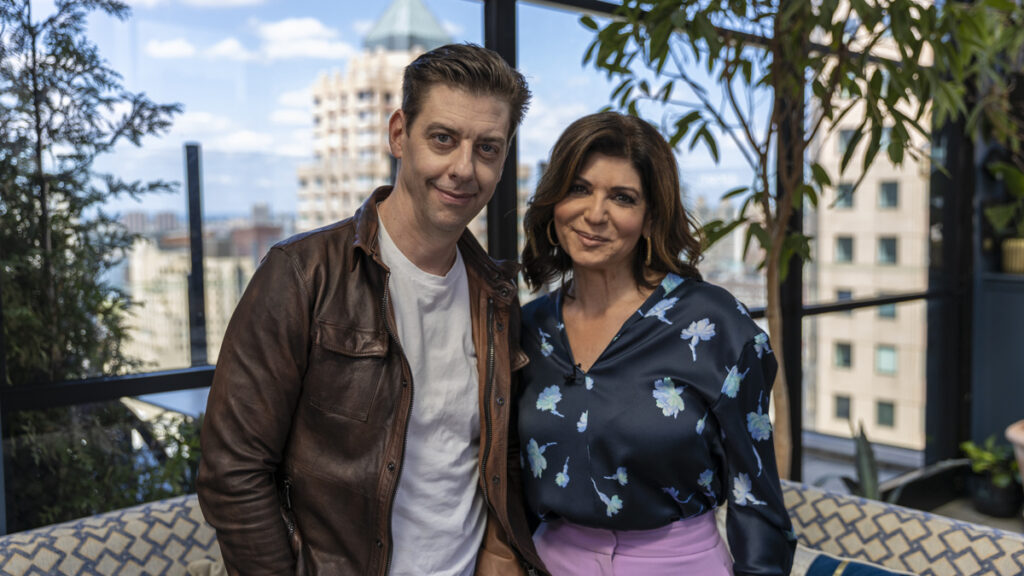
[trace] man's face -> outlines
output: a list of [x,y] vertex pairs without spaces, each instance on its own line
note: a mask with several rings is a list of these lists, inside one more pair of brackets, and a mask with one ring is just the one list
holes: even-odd
[[393,155],[401,160],[394,193],[407,196],[401,204],[411,207],[412,213],[405,216],[423,235],[458,236],[491,198],[501,174],[507,152],[510,116],[509,104],[497,97],[478,95],[436,84],[426,93],[419,113],[410,126],[402,110],[395,112],[389,123],[390,144]]

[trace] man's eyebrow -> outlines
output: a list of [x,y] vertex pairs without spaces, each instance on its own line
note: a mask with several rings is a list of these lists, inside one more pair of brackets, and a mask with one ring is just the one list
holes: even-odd
[[[477,140],[481,143],[484,143],[492,145],[499,144],[503,146],[507,145],[508,141],[503,134],[495,130],[495,135],[484,135]],[[458,134],[458,131],[450,126],[440,122],[435,121],[426,125],[425,129],[427,133],[439,131],[451,134]]]

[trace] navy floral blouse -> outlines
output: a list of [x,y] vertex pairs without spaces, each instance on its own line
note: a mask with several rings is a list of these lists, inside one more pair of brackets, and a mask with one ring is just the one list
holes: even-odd
[[539,298],[523,307],[523,346],[531,361],[523,371],[523,391],[519,399],[519,432],[525,455],[524,470],[528,508],[542,519],[561,517],[575,524],[617,530],[651,529],[711,511],[728,499],[727,532],[737,574],[789,574],[796,540],[784,505],[776,469],[768,410],[770,392],[777,367],[767,336],[750,318],[744,306],[725,290],[708,283],[670,274],[621,328],[587,373],[576,366],[562,323],[562,290]]

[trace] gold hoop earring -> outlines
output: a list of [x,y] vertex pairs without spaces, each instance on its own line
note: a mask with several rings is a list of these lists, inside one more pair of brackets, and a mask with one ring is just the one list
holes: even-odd
[[652,261],[652,242],[649,236],[643,236],[646,241],[646,251],[645,266],[650,266]]
[[557,241],[553,237],[552,232],[553,224],[553,220],[548,222],[549,224],[546,229],[547,238],[550,244],[554,247],[558,247],[559,245]]

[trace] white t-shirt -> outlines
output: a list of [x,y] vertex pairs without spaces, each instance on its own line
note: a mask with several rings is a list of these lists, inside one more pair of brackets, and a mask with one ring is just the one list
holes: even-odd
[[477,487],[480,426],[477,363],[472,334],[468,283],[462,255],[457,253],[455,264],[444,277],[421,271],[394,244],[381,221],[380,230],[381,258],[390,270],[389,288],[401,345],[412,371],[413,401],[403,465],[392,513],[393,544],[391,574],[396,576],[417,575],[472,576],[486,521],[486,505]]

